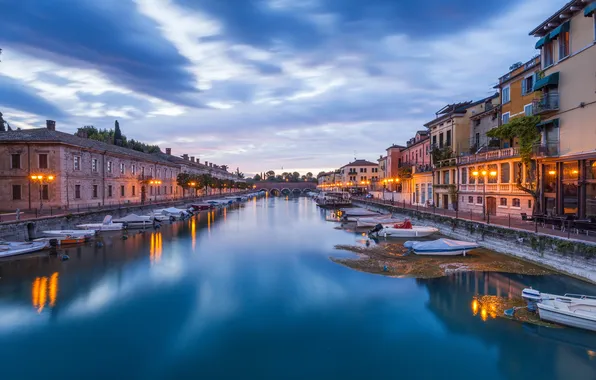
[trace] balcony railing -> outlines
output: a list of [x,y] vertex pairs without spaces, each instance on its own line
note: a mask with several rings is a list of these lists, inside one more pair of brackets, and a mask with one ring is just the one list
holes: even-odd
[[559,94],[555,92],[553,92],[546,94],[542,95],[539,99],[533,99],[533,115],[539,115],[559,110]]
[[549,143],[538,144],[533,147],[534,149],[534,154],[539,157],[549,157],[558,156],[559,154],[559,142],[547,142]]
[[459,165],[475,163],[496,160],[505,159],[519,156],[519,148],[504,148],[506,149],[495,150],[472,155],[459,157],[457,160]]

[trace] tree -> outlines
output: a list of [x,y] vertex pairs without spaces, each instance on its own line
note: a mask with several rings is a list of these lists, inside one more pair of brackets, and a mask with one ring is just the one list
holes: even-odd
[[271,171],[267,171],[265,174],[266,179],[271,181],[274,180],[275,180],[276,176],[274,171],[270,170]]
[[227,171],[229,167],[228,165],[221,165],[219,166],[220,168],[221,169],[225,171]]
[[522,176],[518,176],[516,185],[518,189],[530,194],[534,198],[533,207],[533,213],[540,208],[540,194],[538,173],[536,161],[534,155],[534,148],[540,141],[541,136],[536,124],[540,123],[540,118],[536,116],[524,116],[511,119],[507,124],[502,125],[487,132],[488,137],[503,139],[510,139],[517,138],[519,145],[519,154],[522,162],[525,168],[525,182],[522,183]]
[[311,172],[307,172],[306,174],[306,178],[309,182],[310,181],[313,179],[313,173]]
[[118,120],[115,120],[114,140],[114,144],[117,145],[123,145],[123,136],[121,132]]
[[257,182],[261,181],[262,179],[260,175],[258,174],[256,174],[253,178],[254,181]]
[[300,180],[300,173],[297,172],[293,172],[290,178],[290,181],[292,181],[296,182]]

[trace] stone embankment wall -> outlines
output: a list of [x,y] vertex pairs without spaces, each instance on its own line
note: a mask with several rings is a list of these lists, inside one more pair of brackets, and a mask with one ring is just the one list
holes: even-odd
[[441,233],[451,238],[476,242],[485,248],[527,260],[581,279],[596,283],[596,244],[584,241],[564,238],[546,234],[471,221],[458,219],[451,217],[424,212],[380,205],[367,205],[368,207],[387,210],[410,217],[415,224],[431,226],[439,229]]
[[42,236],[42,231],[47,230],[52,230],[75,229],[77,225],[89,223],[100,223],[106,215],[112,215],[114,219],[120,218],[132,213],[140,215],[147,214],[152,210],[170,207],[181,207],[195,203],[199,203],[208,199],[239,195],[244,193],[236,193],[234,194],[224,194],[220,196],[212,196],[193,201],[189,200],[182,200],[174,202],[130,207],[117,207],[100,210],[74,213],[65,215],[42,217],[36,219],[32,219],[0,223],[0,239],[18,241],[33,239]]

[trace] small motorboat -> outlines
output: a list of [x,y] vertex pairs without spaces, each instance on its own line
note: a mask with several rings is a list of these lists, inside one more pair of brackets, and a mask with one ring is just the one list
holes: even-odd
[[48,247],[48,241],[28,242],[18,242],[0,241],[0,257],[6,257],[19,255],[38,251],[42,250]]
[[38,242],[48,242],[49,246],[53,246],[52,241],[54,240],[56,245],[60,245],[60,246],[64,245],[79,244],[86,242],[88,239],[84,235],[78,236],[67,235],[63,236],[45,237],[32,240]]
[[543,293],[531,288],[527,288],[522,291],[522,298],[528,303],[528,309],[532,311],[537,309],[541,320],[543,320],[573,327],[596,331],[596,297],[592,296],[573,294],[558,295]]
[[92,229],[99,231],[116,231],[121,230],[125,227],[123,223],[113,223],[111,215],[106,215],[102,223],[93,223],[77,225],[77,228],[88,230]]
[[195,211],[200,211],[209,210],[213,208],[214,206],[210,204],[206,203],[199,203],[195,204],[191,204],[191,208]]
[[177,220],[182,219],[191,215],[187,210],[173,207],[171,207],[161,210],[162,214],[172,216],[176,218]]
[[113,223],[121,223],[125,225],[128,229],[135,228],[147,228],[153,226],[154,219],[149,216],[143,215],[143,216],[132,213],[122,218],[114,220]]
[[379,224],[392,226],[394,224],[402,222],[402,220],[393,217],[389,215],[385,216],[369,217],[362,217],[357,219],[357,227],[373,227]]
[[47,230],[42,232],[43,234],[50,237],[82,237],[88,240],[92,238],[96,235],[97,231],[95,230]]
[[412,238],[427,237],[439,231],[437,228],[424,226],[411,226],[411,228],[407,228],[393,227],[396,225],[381,225],[382,229],[374,232],[377,236],[398,238]]
[[462,241],[441,238],[433,241],[407,241],[404,243],[404,247],[408,248],[416,254],[419,255],[430,255],[449,256],[464,255],[468,252],[479,247],[479,244]]

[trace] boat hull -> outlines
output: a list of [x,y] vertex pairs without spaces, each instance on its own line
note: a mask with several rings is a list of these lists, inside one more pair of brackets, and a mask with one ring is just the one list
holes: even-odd
[[48,241],[44,241],[42,242],[10,242],[0,245],[0,257],[8,257],[20,255],[40,251],[48,247]]
[[554,307],[542,303],[538,303],[538,309],[540,318],[543,320],[560,324],[573,327],[594,331],[596,332],[596,313],[593,317],[581,315],[581,317],[571,311],[561,310]]
[[414,227],[410,229],[404,229],[389,227],[384,227],[383,230],[379,231],[378,235],[383,237],[406,238],[416,238],[427,237],[432,235],[438,232],[438,229],[430,227]]
[[83,237],[87,239],[91,238],[96,234],[96,230],[48,230],[43,232],[44,235],[52,237]]
[[78,228],[85,230],[107,231],[115,231],[122,230],[123,228],[123,224],[119,223],[114,223],[110,224],[87,224],[77,225],[77,229]]

